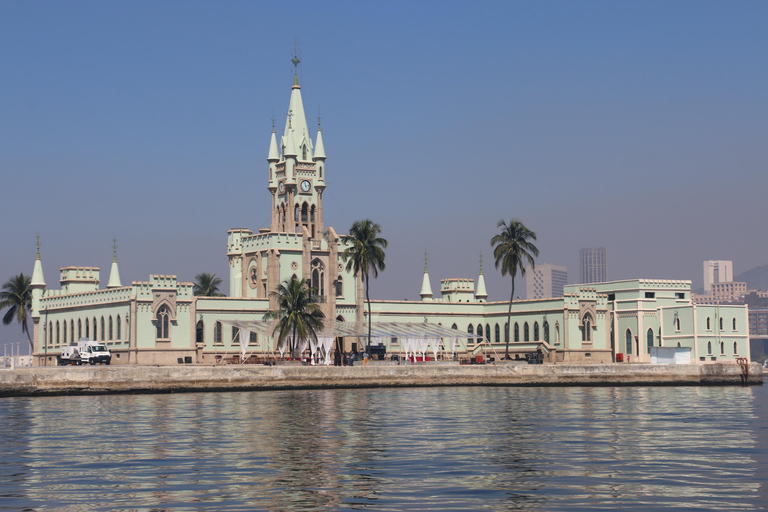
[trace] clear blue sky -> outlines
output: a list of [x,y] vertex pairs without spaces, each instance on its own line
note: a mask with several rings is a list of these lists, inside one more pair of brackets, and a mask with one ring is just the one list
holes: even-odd
[[[282,130],[290,92],[294,38],[300,40],[302,92],[311,127],[321,112],[329,181],[324,203],[325,223],[345,233],[354,220],[369,217],[380,223],[389,243],[387,269],[372,287],[373,298],[418,299],[426,249],[434,291],[445,277],[476,277],[482,252],[490,300],[504,300],[511,285],[494,270],[489,242],[499,219],[519,218],[539,235],[540,261],[567,266],[571,283],[577,281],[579,247],[607,246],[610,278],[684,278],[701,287],[703,259],[733,259],[736,273],[768,262],[765,220],[768,216],[768,2],[237,2],[68,2],[0,1],[0,204],[5,214],[0,229],[0,281],[33,268],[35,235],[40,232],[46,282],[56,288],[59,268],[70,264],[101,266],[103,286],[108,278],[113,234],[118,237],[122,283],[146,279],[150,273],[172,273],[187,281],[200,272],[215,272],[227,281],[226,230],[233,227],[261,228],[270,224],[266,158],[273,111]],[[0,342],[24,340],[16,327],[0,329]]]

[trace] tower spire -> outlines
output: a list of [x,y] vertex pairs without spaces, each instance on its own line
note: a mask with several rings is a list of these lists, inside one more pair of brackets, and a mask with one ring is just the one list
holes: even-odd
[[118,288],[122,286],[120,278],[116,254],[117,248],[118,247],[116,238],[117,237],[113,236],[113,261],[111,267],[109,280],[107,286],[108,289],[114,288]]
[[482,260],[482,255],[481,253],[479,258],[480,262],[480,270],[478,279],[477,290],[475,294],[475,298],[479,301],[482,302],[486,300],[488,295],[486,289],[483,273]]
[[425,266],[424,273],[420,295],[423,301],[431,301],[433,296],[429,277],[427,264],[428,260],[427,251],[425,250],[424,260]]

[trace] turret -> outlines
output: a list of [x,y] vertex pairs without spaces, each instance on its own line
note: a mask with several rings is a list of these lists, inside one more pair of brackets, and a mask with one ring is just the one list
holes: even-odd
[[480,257],[480,271],[478,279],[477,290],[475,294],[475,298],[480,302],[485,302],[487,299],[488,293],[487,295],[486,286],[484,280],[482,262],[482,254]]
[[427,254],[425,251],[425,267],[422,284],[420,295],[423,301],[432,301],[433,295],[429,278],[427,262]]
[[30,284],[30,288],[32,289],[32,312],[31,316],[35,318],[40,316],[39,308],[39,302],[43,295],[46,284],[44,279],[41,261],[39,235],[37,236],[37,252]]
[[113,241],[113,260],[110,272],[110,277],[107,286],[108,289],[122,287],[120,278],[119,273],[117,260],[116,255],[116,251],[117,247],[116,238]]

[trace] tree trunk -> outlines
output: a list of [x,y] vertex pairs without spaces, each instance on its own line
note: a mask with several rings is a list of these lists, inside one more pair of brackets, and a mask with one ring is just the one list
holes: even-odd
[[514,275],[512,278],[512,290],[508,310],[508,320],[507,325],[508,333],[506,341],[505,359],[510,360],[509,351],[509,345],[510,339],[513,334],[513,330],[511,324],[511,307],[514,296]]
[[372,322],[371,309],[369,295],[369,278],[365,278],[365,290],[366,300],[368,308],[368,339],[366,352],[370,355],[371,338],[372,326]]

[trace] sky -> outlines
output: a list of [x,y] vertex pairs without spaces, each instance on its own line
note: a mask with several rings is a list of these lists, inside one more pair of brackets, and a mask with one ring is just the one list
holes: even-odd
[[[371,286],[372,299],[419,299],[426,250],[433,292],[444,277],[477,278],[481,254],[489,300],[505,300],[512,282],[494,269],[490,241],[499,220],[517,218],[537,234],[538,262],[566,266],[571,284],[579,281],[578,256],[580,247],[607,247],[609,280],[648,278],[691,280],[694,288],[703,286],[702,260],[733,259],[734,275],[768,262],[765,220],[768,216],[768,2],[685,1],[565,2],[390,1],[386,2],[0,1],[0,202],[5,220],[0,225],[0,281],[32,270],[38,233],[46,285],[58,289],[58,268],[71,265],[101,267],[102,287],[108,280],[115,236],[123,285],[157,274],[175,274],[183,282],[202,272],[215,272],[227,285],[226,230],[270,226],[267,155],[273,114],[280,134],[285,124],[296,48],[304,103],[313,137],[319,113],[327,157],[324,222],[344,234],[355,220],[369,218],[379,223],[388,242],[386,269]],[[0,328],[0,345],[25,339],[17,325]],[[524,296],[524,280],[518,279],[516,295]]]

